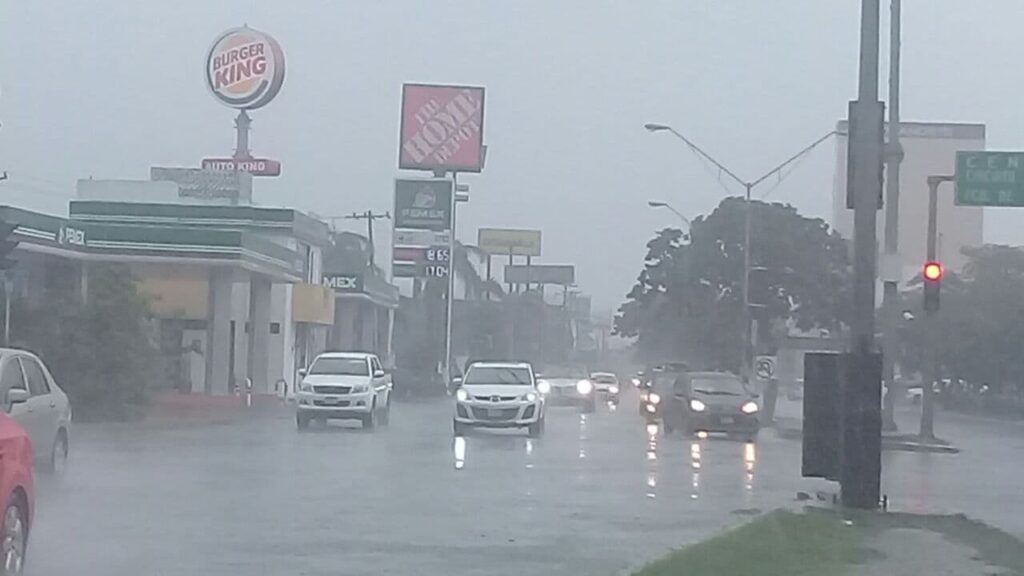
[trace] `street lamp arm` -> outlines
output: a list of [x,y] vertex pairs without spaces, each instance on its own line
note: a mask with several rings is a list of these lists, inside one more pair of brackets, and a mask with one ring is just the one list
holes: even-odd
[[670,210],[684,222],[688,228],[693,228],[690,219],[689,219],[669,204],[664,205]]
[[741,185],[746,186],[747,183],[698,146],[672,127],[667,127],[668,131],[686,144],[696,153],[712,164],[722,172]]
[[780,164],[749,184],[752,189],[772,176],[780,172],[797,160],[814,149],[837,133],[835,130],[829,132],[801,150]]

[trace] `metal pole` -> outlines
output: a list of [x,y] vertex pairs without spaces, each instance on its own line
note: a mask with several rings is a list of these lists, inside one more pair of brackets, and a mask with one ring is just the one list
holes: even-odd
[[487,284],[485,289],[486,293],[486,297],[487,301],[491,301],[491,289],[490,284],[492,280],[492,257],[490,253],[487,253],[486,262],[486,274]]
[[883,415],[883,429],[894,430],[898,429],[894,417],[895,403],[901,388],[895,383],[895,358],[898,347],[896,332],[900,321],[900,312],[898,304],[898,286],[902,276],[902,263],[899,259],[899,245],[898,226],[900,187],[900,165],[903,155],[900,140],[900,66],[901,44],[901,0],[891,0],[890,37],[888,151],[887,156],[884,250],[887,260],[892,269],[887,272],[898,276],[883,279],[883,312],[885,321],[883,347],[883,380],[885,384]]
[[752,366],[751,368],[752,340],[751,321],[749,291],[750,277],[751,223],[751,213],[752,209],[751,196],[753,184],[746,182],[745,187],[744,248],[743,281],[742,287],[743,297],[743,344],[742,373],[744,378],[749,382],[751,378]]
[[245,109],[240,110],[235,122],[236,128],[236,148],[234,156],[234,160],[242,160],[251,159],[251,155],[249,147],[249,139],[248,139],[251,121]]
[[372,269],[375,264],[375,252],[374,229],[374,220],[375,216],[372,211],[368,210],[365,213],[365,217],[367,221],[368,230],[369,256],[369,264]]
[[11,313],[11,299],[10,295],[12,282],[5,282],[5,304],[4,302],[5,310],[4,335],[4,346],[10,346],[10,333],[11,321],[10,317]]
[[456,242],[456,208],[457,172],[452,172],[452,190],[450,206],[451,212],[451,227],[449,241],[448,276],[447,304],[446,309],[446,331],[444,365],[444,372],[445,382],[451,382],[450,366],[452,349],[452,319],[453,315],[455,283],[454,262]]
[[[938,359],[935,348],[934,322],[934,311],[926,311],[924,320],[926,377],[922,389],[922,412],[919,435],[925,438],[934,438],[934,398],[933,387],[939,376],[937,365]],[[928,222],[926,244],[926,259],[933,262],[936,258],[937,220],[937,206],[938,188],[941,183],[954,180],[952,176],[931,176],[927,179],[929,190]]]
[[839,472],[843,505],[854,508],[873,509],[878,507],[880,497],[881,455],[881,435],[880,392],[881,368],[875,344],[875,306],[877,251],[877,210],[882,191],[884,105],[878,101],[879,78],[880,0],[862,0],[858,99],[850,105],[850,126],[848,174],[849,194],[854,210],[854,252],[853,303],[850,346],[842,382],[843,406]]

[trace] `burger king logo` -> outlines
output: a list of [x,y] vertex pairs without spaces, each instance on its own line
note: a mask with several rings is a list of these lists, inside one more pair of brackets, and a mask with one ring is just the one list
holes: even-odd
[[268,34],[246,27],[229,30],[220,35],[214,42],[208,53],[206,61],[206,76],[207,86],[215,97],[227,106],[240,109],[257,109],[269,103],[279,91],[283,83],[285,68],[284,55],[278,43]]

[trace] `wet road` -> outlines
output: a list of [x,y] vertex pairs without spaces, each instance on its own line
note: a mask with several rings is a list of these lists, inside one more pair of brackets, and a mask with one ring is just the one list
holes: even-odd
[[530,440],[520,434],[483,432],[453,440],[450,430],[451,405],[444,401],[396,406],[390,427],[370,433],[339,426],[297,433],[290,412],[249,418],[229,424],[155,429],[141,425],[98,425],[77,427],[70,468],[62,478],[40,478],[36,526],[32,537],[28,573],[35,576],[59,574],[118,576],[145,574],[175,575],[498,574],[617,574],[675,548],[744,521],[754,508],[769,509],[792,502],[799,471],[799,444],[764,433],[757,445],[717,439],[694,442],[648,434],[631,397],[614,413],[606,407],[586,417],[569,408],[550,410],[544,439]]

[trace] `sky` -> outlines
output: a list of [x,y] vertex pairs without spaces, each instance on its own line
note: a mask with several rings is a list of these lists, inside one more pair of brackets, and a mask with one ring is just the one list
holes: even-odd
[[[212,99],[203,82],[204,56],[214,38],[226,28],[246,24],[275,36],[287,56],[287,77],[276,100],[253,114],[252,152],[282,161],[282,177],[257,180],[253,201],[266,205],[290,206],[325,216],[391,209],[396,165],[401,84],[408,81],[483,85],[487,88],[484,132],[489,154],[484,172],[459,179],[471,187],[471,201],[459,207],[458,238],[474,244],[478,227],[539,228],[543,233],[543,256],[538,262],[576,265],[579,289],[593,295],[596,309],[609,313],[621,303],[641,268],[646,243],[659,228],[678,224],[674,214],[647,207],[647,200],[666,201],[690,217],[709,212],[726,193],[739,194],[671,135],[645,132],[646,121],[671,124],[743,178],[754,179],[834,127],[856,92],[860,0],[514,0],[304,0],[46,1],[0,0],[0,168],[10,175],[0,186],[0,203],[64,215],[77,178],[148,178],[150,166],[196,166],[204,156],[228,156],[234,148],[233,111]],[[903,119],[987,123],[989,149],[1024,149],[1024,120],[1019,101],[1024,85],[1016,56],[1024,52],[1019,26],[1024,10],[1021,0],[904,0]],[[806,156],[782,183],[770,179],[754,196],[794,204],[804,214],[829,218],[836,147],[829,142]],[[1024,244],[1017,211],[986,214],[986,240]],[[389,234],[377,232],[385,251]]]

